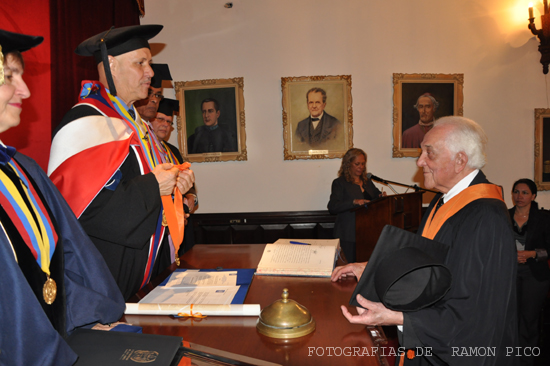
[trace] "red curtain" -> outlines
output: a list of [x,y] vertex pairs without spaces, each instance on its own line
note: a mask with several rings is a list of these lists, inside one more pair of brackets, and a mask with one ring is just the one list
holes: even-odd
[[80,42],[113,26],[120,27],[139,24],[139,7],[136,0],[103,0],[99,1],[83,0],[50,0],[50,8],[51,58],[51,74],[52,114],[51,125],[53,131],[65,114],[77,101],[77,97],[80,90],[81,81],[87,79],[98,80],[97,68],[93,57],[84,57],[76,55],[74,51]]

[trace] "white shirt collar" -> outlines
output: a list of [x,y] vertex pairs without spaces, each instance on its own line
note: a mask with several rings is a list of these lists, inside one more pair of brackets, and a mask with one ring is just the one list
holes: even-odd
[[310,115],[310,118],[319,118],[319,122],[320,120],[323,116],[324,114],[324,110],[318,117],[314,117]]
[[480,169],[476,169],[473,171],[461,180],[454,186],[445,194],[444,193],[443,198],[444,202],[448,202],[448,201],[468,187],[477,175]]

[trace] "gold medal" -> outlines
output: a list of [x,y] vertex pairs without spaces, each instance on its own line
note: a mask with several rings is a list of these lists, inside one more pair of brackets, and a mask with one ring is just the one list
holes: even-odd
[[180,266],[180,260],[176,255],[175,262],[178,267]]
[[165,214],[164,210],[163,209],[162,218],[162,226],[166,227],[167,226],[168,226],[167,220]]
[[43,296],[46,303],[46,304],[51,305],[55,300],[57,292],[57,287],[55,281],[48,276],[43,288]]

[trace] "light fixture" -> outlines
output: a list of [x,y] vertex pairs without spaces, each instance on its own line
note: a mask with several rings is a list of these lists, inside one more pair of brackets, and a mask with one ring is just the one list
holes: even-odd
[[541,17],[542,29],[537,29],[534,22],[533,7],[532,3],[529,4],[529,28],[533,34],[537,36],[540,42],[539,49],[540,54],[541,52],[541,57],[540,61],[543,66],[543,73],[547,74],[549,70],[550,58],[550,15],[548,11],[548,4],[547,0],[543,0],[544,9],[544,13]]

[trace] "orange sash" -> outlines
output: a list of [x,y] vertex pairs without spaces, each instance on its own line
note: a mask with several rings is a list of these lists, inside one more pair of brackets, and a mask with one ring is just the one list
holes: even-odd
[[432,210],[421,235],[427,238],[433,239],[443,224],[452,216],[468,204],[478,199],[487,198],[497,199],[503,201],[502,194],[502,188],[493,184],[476,184],[465,189],[457,195],[440,207],[435,217],[434,218],[435,206]]
[[[175,256],[177,259],[178,255],[177,254],[184,237],[184,221],[185,215],[183,205],[182,195],[177,186],[176,185],[174,192],[174,200],[172,201],[171,195],[161,196],[164,211],[170,234],[175,250]],[[190,168],[191,164],[187,162],[179,165],[174,165],[181,171],[185,170]]]

